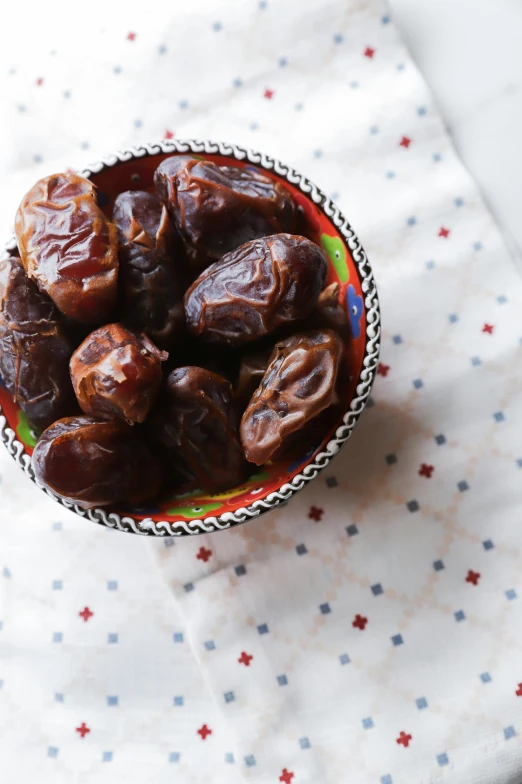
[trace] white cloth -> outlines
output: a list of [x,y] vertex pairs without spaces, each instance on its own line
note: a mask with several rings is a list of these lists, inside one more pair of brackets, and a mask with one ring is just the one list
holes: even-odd
[[459,162],[424,85],[380,0],[265,0],[241,3],[194,0],[191,4],[148,2],[146,10],[91,2],[87,22],[72,23],[69,4],[49,17],[46,6],[33,6],[30,26],[25,5],[12,9],[28,41],[7,40],[0,51],[4,113],[0,205],[6,230],[21,195],[38,177],[69,166],[78,167],[115,147],[172,133],[177,137],[220,138],[262,150],[291,164],[336,198],[363,241],[378,280],[383,320],[381,370],[370,407],[344,451],[323,474],[285,508],[232,531],[187,540],[151,541],[107,531],[73,516],[42,495],[1,453],[0,546],[0,767],[2,782],[241,782],[421,784],[442,781],[458,784],[514,784],[522,779],[522,533],[519,525],[522,411],[519,400],[522,287],[501,238],[474,185]]

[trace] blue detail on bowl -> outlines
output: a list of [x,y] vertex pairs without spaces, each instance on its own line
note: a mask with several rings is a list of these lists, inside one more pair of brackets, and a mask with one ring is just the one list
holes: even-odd
[[350,321],[353,338],[356,339],[360,336],[360,322],[363,312],[363,300],[361,296],[356,294],[355,287],[349,283],[347,291],[347,308]]

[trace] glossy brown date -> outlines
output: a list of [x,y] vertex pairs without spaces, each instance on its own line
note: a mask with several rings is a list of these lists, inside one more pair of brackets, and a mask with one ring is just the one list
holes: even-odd
[[316,306],[306,321],[306,328],[311,329],[332,329],[337,332],[346,343],[350,338],[350,330],[348,317],[346,312],[339,301],[339,296],[340,286],[338,282],[333,282],[322,291],[318,298]]
[[164,397],[153,416],[153,432],[168,452],[173,472],[184,487],[201,489],[212,493],[231,488],[244,480],[248,472],[238,433],[239,419],[230,383],[213,372],[192,366],[175,369],[169,375]]
[[55,420],[75,411],[76,407],[68,370],[69,362],[73,347],[65,333],[58,311],[52,302],[26,275],[19,258],[9,257],[0,261],[0,375],[15,403],[19,405],[33,425],[39,430],[44,429]]
[[63,418],[49,427],[42,435],[33,452],[32,464],[37,480],[61,498],[74,502],[84,508],[88,508],[122,502],[131,505],[138,505],[156,496],[160,488],[162,473],[159,461],[134,431],[121,421],[100,422],[85,416]]
[[49,295],[63,314],[76,321],[93,324],[107,320],[116,302],[118,266],[116,227],[110,223],[96,203],[96,192],[94,184],[78,175],[65,173],[50,176],[38,181],[24,197],[16,213],[15,228],[22,262],[29,277],[37,283],[38,287]]
[[322,249],[306,238],[288,234],[280,234],[254,240],[232,251],[202,273],[185,294],[185,310],[188,328],[193,335],[209,342],[232,346],[240,346],[259,339],[281,326],[309,316],[326,281],[327,261]]
[[130,191],[119,194],[114,205],[113,219],[118,231],[120,268],[119,277],[123,309],[127,321],[135,327],[145,332],[159,348],[170,349],[183,336],[185,324],[182,294],[179,278],[184,261],[180,256],[179,240],[170,222],[166,207],[162,205],[156,195],[142,191]]
[[189,263],[195,275],[228,252],[252,239],[281,232],[293,233],[296,228],[296,206],[290,194],[283,185],[269,178],[253,167],[244,168],[219,165],[187,156],[175,156],[162,161],[155,174],[154,181],[160,199],[166,204],[184,239]]
[[132,332],[121,324],[114,323],[99,328],[90,334],[72,355],[70,365],[71,378],[78,401],[84,413],[99,419],[123,419],[129,424],[140,423],[145,420],[162,379],[161,362],[168,358],[168,354],[159,350],[144,334]]
[[240,435],[245,454],[249,461],[260,465],[271,459],[276,459],[285,452],[292,440],[292,436],[302,429],[318,415],[338,400],[337,385],[344,353],[344,345],[338,334],[331,330],[318,330],[295,335],[277,343],[262,382],[253,396],[241,420]]

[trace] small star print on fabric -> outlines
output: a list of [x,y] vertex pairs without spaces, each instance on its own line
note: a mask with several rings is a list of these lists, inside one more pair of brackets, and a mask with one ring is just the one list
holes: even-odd
[[292,781],[294,777],[294,773],[289,771],[285,768],[283,768],[282,772],[278,780],[284,784],[292,784]]
[[409,744],[412,739],[412,735],[408,734],[403,731],[401,731],[398,738],[397,737],[396,742],[398,745],[402,745],[405,747],[403,748],[408,748]]
[[203,561],[205,564],[209,560],[212,554],[211,550],[206,548],[203,546],[201,546],[196,556],[197,559]]
[[42,86],[44,83],[44,79],[40,77],[36,81],[36,85],[38,86]]
[[447,228],[443,226],[442,226],[439,231],[438,236],[444,238],[448,238],[450,233],[450,230]]
[[127,40],[132,42],[135,41],[136,37],[136,33],[132,32],[129,32],[127,36]]
[[238,659],[238,663],[242,664],[247,667],[251,665],[250,664],[254,657],[251,655],[243,651]]
[[80,726],[76,728],[76,730],[82,739],[91,731],[85,723],[86,722],[82,722]]
[[273,98],[274,94],[274,90],[267,88],[264,91],[263,95],[265,99],[271,100]]
[[371,59],[374,57],[376,51],[373,47],[367,46],[363,53],[366,58]]
[[378,366],[377,371],[378,375],[385,377],[387,376],[390,370],[390,366],[383,363],[379,363]]
[[470,569],[467,574],[465,581],[475,586],[478,585],[478,582],[481,576],[480,573],[474,571]]
[[95,614],[86,606],[83,610],[79,612],[79,616],[83,618],[84,622],[86,622]]
[[432,475],[434,470],[434,466],[423,463],[422,463],[419,469],[418,474],[423,477],[430,478],[431,478]]
[[491,325],[487,323],[485,323],[482,329],[482,331],[483,333],[492,335],[494,330],[494,325]]
[[174,137],[174,133],[171,130],[167,129],[164,133],[164,138],[165,140],[169,140],[173,138]]
[[202,740],[206,740],[207,736],[211,735],[212,734],[212,730],[205,724],[203,724],[201,728],[197,730],[197,734],[199,734]]
[[518,687],[516,691],[515,692],[516,696],[522,697],[522,682],[518,684]]
[[308,517],[316,522],[320,522],[322,518],[324,513],[323,509],[319,508],[315,506],[311,506],[308,516]]
[[402,148],[408,149],[412,142],[411,138],[408,137],[404,135],[399,143],[399,146],[404,147]]
[[356,615],[352,623],[352,627],[357,628],[360,630],[364,630],[368,622],[367,618],[360,615],[361,614],[356,614]]

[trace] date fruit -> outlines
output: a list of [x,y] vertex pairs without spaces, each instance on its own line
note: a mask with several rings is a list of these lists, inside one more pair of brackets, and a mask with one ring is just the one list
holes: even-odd
[[211,493],[231,488],[243,481],[247,475],[247,466],[238,435],[239,418],[230,383],[217,374],[199,367],[187,366],[172,371],[168,377],[164,398],[154,413],[153,432],[168,452],[174,474],[189,488],[199,488]]
[[96,189],[92,182],[74,174],[63,173],[49,176],[38,181],[24,197],[16,213],[15,228],[22,262],[29,277],[34,280],[40,289],[48,294],[63,314],[76,321],[93,324],[100,323],[108,318],[116,302],[118,267],[116,226],[110,223],[96,203]]
[[331,330],[318,330],[298,334],[277,343],[264,377],[242,417],[240,429],[241,440],[247,460],[260,465],[271,459],[275,459],[287,449],[292,440],[292,436],[303,429],[315,417],[338,401],[337,384],[344,355],[344,345],[338,334]]
[[170,349],[183,334],[185,325],[182,293],[179,278],[183,260],[176,259],[177,239],[175,231],[171,224],[166,207],[162,205],[156,195],[142,191],[126,191],[117,197],[113,212],[113,219],[118,231],[120,268],[119,279],[123,308],[130,324],[146,333],[155,344],[164,349]]
[[209,161],[202,161],[189,156],[174,156],[164,160],[156,170],[154,181],[160,199],[165,203],[185,242],[189,264],[195,275],[228,252],[250,240],[267,235],[283,232],[293,233],[296,228],[296,205],[286,188],[252,167],[221,166]]
[[145,420],[162,379],[161,362],[168,358],[168,353],[160,351],[144,334],[132,332],[121,324],[114,323],[99,328],[90,334],[72,355],[70,365],[71,380],[80,406],[85,414],[101,419],[122,419],[129,424],[140,423]]
[[309,316],[325,283],[327,271],[327,261],[323,251],[307,238],[286,234],[278,234],[251,241],[230,252],[202,273],[185,294],[185,310],[188,328],[193,335],[207,341],[236,347],[259,339],[281,326]]
[[240,405],[243,409],[247,406],[254,393],[259,386],[263,378],[269,363],[273,349],[273,344],[261,347],[255,347],[243,354],[240,364],[235,389],[237,398]]
[[340,286],[338,282],[333,282],[322,291],[318,298],[316,306],[307,320],[306,325],[306,329],[332,329],[338,333],[345,342],[348,342],[350,338],[350,329],[348,317],[346,312],[339,301],[339,296]]
[[55,420],[73,412],[76,407],[68,370],[73,347],[63,328],[58,311],[52,302],[26,275],[19,258],[9,257],[0,261],[0,375],[14,402],[19,405],[36,429],[44,429]]
[[33,452],[32,464],[37,480],[61,498],[73,502],[86,509],[121,502],[131,505],[140,505],[158,494],[162,477],[161,465],[149,448],[129,426],[117,421],[101,422],[86,416],[62,418],[49,427],[42,435]]

